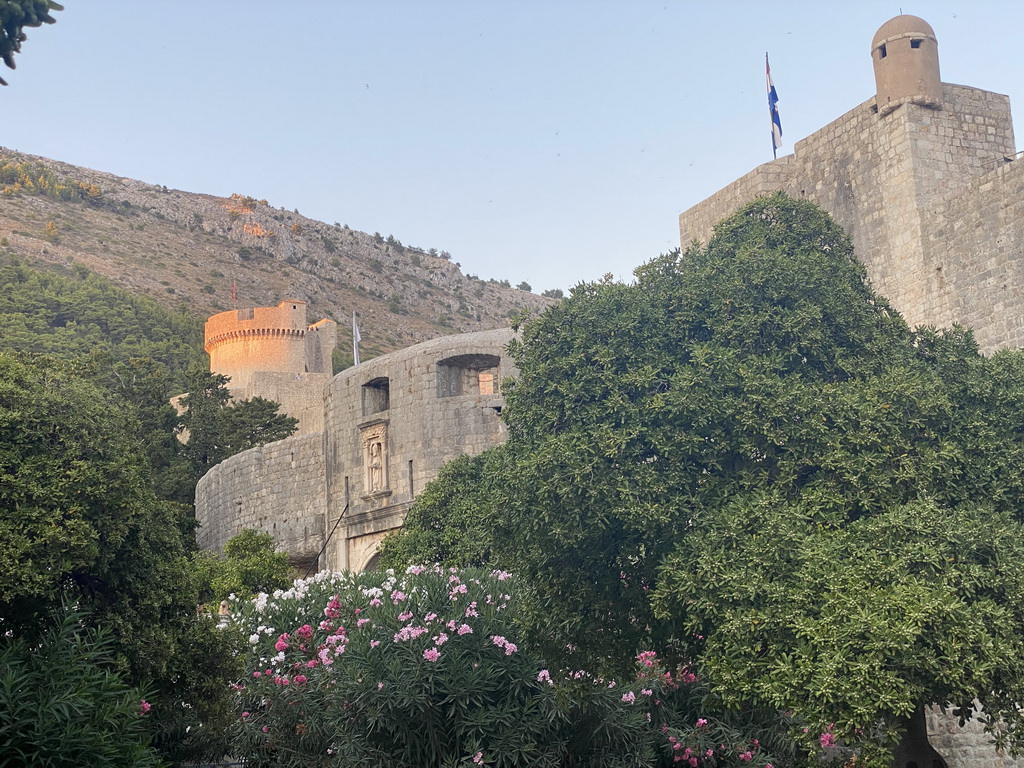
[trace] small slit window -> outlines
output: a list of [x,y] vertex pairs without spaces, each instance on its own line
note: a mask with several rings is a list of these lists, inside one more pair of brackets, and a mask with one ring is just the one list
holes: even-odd
[[912,49],[916,49],[920,48],[922,40],[920,39],[911,39],[910,44]]
[[379,377],[364,384],[362,388],[362,405],[363,417],[368,416],[388,410],[390,406],[389,387],[389,379],[385,377]]
[[887,45],[883,44],[879,47],[879,58],[882,59],[886,58],[887,55],[886,46]]

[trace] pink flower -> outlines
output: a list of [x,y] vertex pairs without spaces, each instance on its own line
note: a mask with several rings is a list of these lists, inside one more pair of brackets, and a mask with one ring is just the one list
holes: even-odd
[[375,648],[380,645],[380,641],[374,640],[370,642],[370,646],[371,648]]
[[650,689],[641,689],[641,694],[648,697],[653,695],[653,691]]
[[698,764],[698,758],[694,756],[691,756],[688,760],[689,765],[693,768],[697,768]]
[[369,605],[372,606],[376,607],[382,605],[382,601],[378,598],[374,598],[370,600]]
[[467,593],[468,589],[466,585],[460,583],[453,587],[449,594],[451,600],[457,599],[458,595]]
[[636,657],[638,661],[642,663],[649,668],[653,667],[657,654],[653,651],[647,651],[641,653]]
[[242,718],[245,719],[250,717],[250,712],[246,711],[242,713]]
[[296,630],[296,633],[300,638],[307,639],[311,637],[313,632],[311,627],[308,623]]
[[443,644],[448,641],[449,637],[447,634],[442,632],[433,638],[435,645],[439,646]]
[[633,703],[635,700],[635,694],[631,691],[629,691],[621,696],[621,701],[625,703]]
[[[460,636],[473,633],[472,627],[464,623],[458,626],[457,633]],[[454,631],[454,626],[450,627]],[[450,624],[454,625],[454,621]]]
[[739,759],[744,762],[750,762],[753,758],[753,753],[749,750],[739,754]]
[[329,618],[338,618],[340,615],[340,611],[341,605],[336,594],[332,597],[324,611],[325,616]]
[[696,727],[698,728],[702,728],[706,726],[708,722],[708,720],[703,718],[698,718],[696,722]]
[[318,666],[318,662],[314,659],[310,659],[306,664],[306,667],[312,669]]
[[151,704],[143,698],[139,704],[139,714],[143,716],[149,713],[151,709]]
[[408,620],[413,617],[413,613],[410,611],[405,611],[397,615],[398,620],[403,622]]
[[299,675],[295,675],[292,679],[295,684],[299,685],[303,684],[307,682],[307,676],[300,674]]
[[256,678],[260,678],[262,673],[260,671],[256,671],[253,673],[253,677]]
[[477,606],[477,601],[472,601],[467,607],[465,611],[464,616],[468,618],[471,617],[479,617],[479,612],[476,610]]
[[275,644],[275,649],[280,652],[287,650],[289,646],[288,639],[290,639],[289,633],[282,633],[279,637],[278,641]]
[[834,734],[826,732],[821,734],[819,741],[822,748],[827,748],[834,747],[836,742]]
[[549,670],[543,668],[539,673],[537,677],[537,682],[546,682],[550,685],[553,685],[553,681],[551,680]]
[[473,762],[478,765],[482,765],[484,761],[483,759],[483,755],[482,751],[478,751],[473,758]]
[[380,690],[384,687],[384,683],[382,682],[378,682],[377,685],[378,690]]
[[357,620],[357,628],[361,627],[370,622],[370,619],[362,618],[361,618]]
[[405,600],[407,596],[403,591],[397,590],[393,590],[390,596],[392,601],[396,605]]
[[429,612],[424,618],[424,622],[431,622],[437,619],[437,614],[433,612]]
[[440,658],[440,653],[436,647],[424,650],[423,655],[424,659],[430,662],[435,662]]
[[265,733],[269,732],[269,727],[267,726],[263,726],[261,730],[262,730],[263,733]]

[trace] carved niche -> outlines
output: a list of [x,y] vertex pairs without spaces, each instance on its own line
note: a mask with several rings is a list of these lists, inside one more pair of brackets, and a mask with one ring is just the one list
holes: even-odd
[[363,499],[375,499],[388,496],[392,493],[389,486],[388,449],[388,425],[386,421],[379,421],[361,426],[360,439],[364,470]]

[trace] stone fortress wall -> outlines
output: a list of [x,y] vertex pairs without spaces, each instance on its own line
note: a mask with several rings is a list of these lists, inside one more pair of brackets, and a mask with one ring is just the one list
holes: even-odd
[[316,562],[327,535],[334,532],[319,565],[328,569],[364,570],[386,532],[399,528],[412,500],[449,460],[464,454],[476,454],[505,440],[505,427],[499,415],[502,406],[501,381],[517,372],[504,352],[513,332],[506,329],[438,338],[349,368],[331,379],[319,396],[323,431],[302,434],[236,455],[212,469],[200,480],[196,494],[199,545],[217,551],[232,537],[248,527],[273,534],[280,550],[288,552],[294,564],[304,568]]

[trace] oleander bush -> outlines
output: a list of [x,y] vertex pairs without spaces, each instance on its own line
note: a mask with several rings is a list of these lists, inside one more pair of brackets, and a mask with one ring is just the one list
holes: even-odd
[[517,628],[514,581],[503,571],[441,569],[434,567],[353,575],[322,573],[285,591],[233,603],[233,618],[249,641],[245,678],[235,686],[238,710],[232,752],[252,766],[487,766],[731,766],[771,766],[765,745],[775,736],[755,738],[740,725],[755,721],[746,712],[720,718],[701,711],[708,690],[689,669],[665,669],[652,651],[638,655],[634,677],[626,682],[603,679],[582,670],[550,670]]

